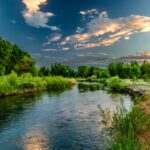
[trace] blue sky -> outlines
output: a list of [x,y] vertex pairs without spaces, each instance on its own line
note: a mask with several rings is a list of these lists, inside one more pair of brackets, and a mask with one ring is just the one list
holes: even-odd
[[85,64],[98,65],[102,65],[117,57],[133,55],[139,52],[150,52],[150,1],[148,0],[82,0],[76,0],[74,1],[68,0],[1,0],[0,5],[0,36],[7,40],[17,44],[32,55],[37,61],[37,65],[48,65],[55,62],[59,62],[75,66]]

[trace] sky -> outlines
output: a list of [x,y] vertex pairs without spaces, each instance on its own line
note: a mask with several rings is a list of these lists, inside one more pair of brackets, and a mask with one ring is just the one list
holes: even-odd
[[38,67],[44,65],[48,66],[53,63],[59,62],[65,64],[75,67],[79,65],[89,65],[102,66],[117,58],[140,54],[150,54],[150,0],[73,0],[2,0],[0,2],[0,37],[20,46],[21,48],[30,53],[32,57],[36,59]]

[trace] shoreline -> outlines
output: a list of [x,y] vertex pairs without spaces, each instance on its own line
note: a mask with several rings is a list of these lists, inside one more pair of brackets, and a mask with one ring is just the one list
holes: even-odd
[[34,93],[46,91],[58,91],[68,89],[72,87],[72,86],[76,84],[76,80],[72,78],[65,78],[58,76],[37,77],[33,77],[33,76],[29,74],[25,74],[24,76],[20,76],[18,77],[15,73],[9,74],[11,75],[1,77],[0,90],[0,98],[11,96],[13,96],[30,93]]
[[[122,128],[123,128],[127,125],[123,124],[126,122],[126,118],[129,122],[128,123],[133,125],[132,131],[131,131],[133,134],[133,138],[132,136],[129,140],[127,136],[127,139],[125,139],[129,141],[120,141],[122,145],[124,144],[125,149],[131,149],[134,144],[135,148],[134,150],[140,150],[138,149],[149,150],[150,148],[150,141],[149,143],[150,135],[150,87],[149,87],[146,89],[141,86],[140,89],[137,84],[138,82],[138,80],[136,84],[133,84],[136,82],[130,80],[130,82],[126,84],[127,81],[123,79],[118,79],[119,83],[117,85],[114,81],[113,87],[110,87],[113,85],[109,84],[109,82],[110,79],[107,79],[103,80],[98,80],[98,83],[103,84],[101,85],[105,88],[103,90],[113,93],[127,94],[127,95],[131,96],[131,100],[133,101],[133,106],[129,115],[129,117],[127,112],[120,112],[125,110],[118,110],[118,112],[112,117],[121,117],[122,120],[118,120],[118,122],[115,122],[116,127],[117,126],[122,125]],[[112,133],[113,134],[115,134],[121,132],[122,129],[120,128],[119,130],[118,126],[116,132],[114,129]],[[126,138],[128,131],[130,135],[130,132],[127,130],[129,129],[125,129],[124,128],[125,132],[123,136]],[[81,79],[80,82],[87,82],[92,83],[92,81],[88,81],[85,79]],[[114,142],[119,146],[120,143],[117,143],[120,137],[117,137]],[[114,150],[114,147],[111,147],[113,145],[110,145],[110,149],[110,150]],[[114,141],[114,136],[110,135],[110,139],[113,139]],[[143,121],[145,122],[144,124],[142,121],[143,117],[147,119]],[[120,87],[122,81],[124,85]],[[137,130],[136,128],[138,127],[142,129]],[[97,83],[95,79],[93,83]],[[115,150],[118,150],[117,147],[115,147]],[[109,128],[112,129],[113,129],[113,126]],[[129,119],[131,116],[132,119],[131,120]],[[112,122],[112,125],[114,125],[114,122]],[[132,118],[132,115],[133,116],[135,117]],[[148,84],[147,84],[148,86],[150,85]],[[124,117],[122,116],[125,115]],[[117,123],[119,122],[120,124]],[[140,125],[137,124],[139,123]],[[116,88],[115,86],[116,84]],[[137,117],[137,121],[136,119]],[[148,120],[148,124],[147,122]]]

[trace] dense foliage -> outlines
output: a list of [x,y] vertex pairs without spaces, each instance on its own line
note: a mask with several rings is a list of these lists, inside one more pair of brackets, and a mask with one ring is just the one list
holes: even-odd
[[0,96],[3,96],[11,94],[17,94],[21,92],[23,93],[26,92],[31,92],[43,90],[63,90],[67,88],[70,88],[73,83],[74,85],[74,81],[70,79],[68,79],[61,77],[58,76],[54,77],[48,76],[50,77],[33,77],[32,74],[28,73],[23,74],[19,76],[14,72],[11,73],[11,74],[3,76],[0,77]]
[[[29,65],[31,65],[31,64],[28,64],[30,59],[30,63],[32,60],[32,66],[34,66],[35,62],[34,61],[27,52],[24,51],[20,49],[17,45],[13,45],[9,42],[4,40],[1,38],[0,39],[0,75],[8,74],[11,73],[11,70],[15,70],[16,68],[16,67],[20,69],[15,71],[17,71],[21,72],[22,70],[23,69],[27,71],[27,72],[32,70],[28,69]],[[23,63],[27,63],[25,65],[21,64]],[[23,68],[20,67],[25,67]],[[28,61],[27,59],[28,57]],[[25,68],[26,67],[28,68]]]

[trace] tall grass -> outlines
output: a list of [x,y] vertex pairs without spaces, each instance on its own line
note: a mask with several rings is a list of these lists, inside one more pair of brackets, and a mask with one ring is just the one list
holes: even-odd
[[34,77],[29,73],[24,74],[20,76],[16,76],[18,75],[14,72],[12,72],[12,73],[6,76],[1,76],[0,79],[0,96],[3,96],[8,95],[14,93],[24,92],[28,90],[29,91],[38,91],[43,89],[48,90],[62,90],[68,88],[70,88],[74,82],[72,79],[64,78],[59,76],[53,77],[50,76],[46,77]]
[[117,113],[114,113],[113,118],[113,122],[112,124],[114,136],[113,134],[110,144],[110,150],[145,150],[146,148],[147,147],[138,142],[138,136],[143,133],[149,130],[150,128],[150,116],[146,114],[145,113],[141,108],[134,106],[131,112],[129,112],[123,108],[117,111]]

